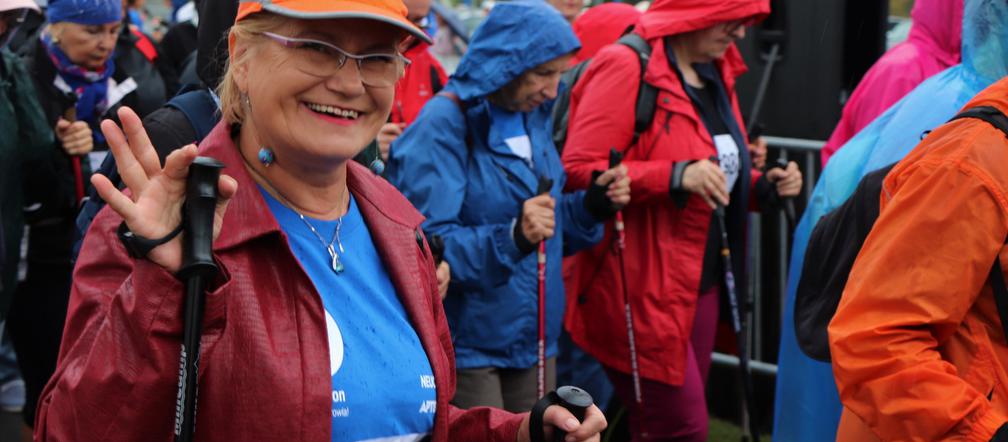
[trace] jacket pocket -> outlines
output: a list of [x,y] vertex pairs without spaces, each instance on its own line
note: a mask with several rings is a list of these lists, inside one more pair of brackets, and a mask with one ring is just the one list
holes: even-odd
[[1003,410],[1008,403],[1008,390],[1004,390],[1008,385],[1005,381],[1006,376],[995,355],[992,344],[984,326],[980,321],[970,315],[964,322],[970,341],[972,357],[967,368],[960,374],[963,380],[983,395],[992,403],[1000,403]]

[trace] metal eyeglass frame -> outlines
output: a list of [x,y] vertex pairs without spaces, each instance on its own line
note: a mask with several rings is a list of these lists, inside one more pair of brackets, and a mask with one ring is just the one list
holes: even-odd
[[[401,61],[405,67],[411,63],[409,59],[399,54],[389,54],[385,53],[367,54],[359,55],[350,53],[332,44],[320,40],[289,37],[269,32],[260,33],[285,47],[295,49],[300,47],[305,44],[316,44],[331,50],[341,56],[336,58],[337,62],[337,70],[342,69],[348,59],[355,59],[358,69],[358,74],[362,73],[361,64],[364,60],[371,58],[384,58]],[[361,81],[366,81],[362,74]],[[393,80],[390,85],[396,83]]]

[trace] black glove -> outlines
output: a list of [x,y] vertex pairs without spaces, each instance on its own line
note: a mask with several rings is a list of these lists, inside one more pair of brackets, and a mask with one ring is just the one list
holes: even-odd
[[583,204],[587,211],[598,221],[605,221],[612,218],[619,210],[613,202],[605,195],[608,189],[608,185],[600,185],[596,183],[597,178],[604,172],[598,171],[592,172],[591,182],[584,196]]
[[529,254],[536,250],[537,244],[531,242],[524,234],[521,227],[521,221],[523,218],[524,208],[514,224],[513,237],[517,247],[523,255]]

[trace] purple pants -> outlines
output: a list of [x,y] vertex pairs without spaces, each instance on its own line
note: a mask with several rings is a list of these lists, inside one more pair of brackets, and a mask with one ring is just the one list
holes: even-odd
[[688,346],[684,383],[678,387],[641,377],[641,392],[643,407],[639,407],[635,400],[632,376],[607,367],[606,371],[621,402],[627,405],[631,435],[634,442],[647,441],[705,442],[708,438],[708,415],[705,394],[705,386],[710,366],[718,318],[719,286],[700,295],[697,302],[696,314]]

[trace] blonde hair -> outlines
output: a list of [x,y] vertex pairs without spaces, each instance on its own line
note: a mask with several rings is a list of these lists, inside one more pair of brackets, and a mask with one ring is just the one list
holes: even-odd
[[[246,63],[256,53],[256,46],[251,46],[237,58],[229,58],[226,65],[225,72],[217,89],[217,93],[220,101],[222,119],[229,124],[240,124],[244,122],[246,110],[242,103],[244,94],[239,89],[235,77],[236,66]],[[258,35],[264,32],[275,31],[285,26],[289,19],[270,13],[260,12],[243,19],[234,24],[230,29],[229,38],[234,39],[235,43],[251,41],[255,39],[263,39]]]

